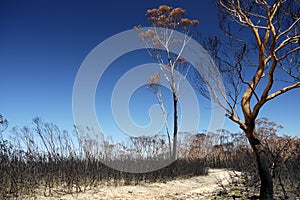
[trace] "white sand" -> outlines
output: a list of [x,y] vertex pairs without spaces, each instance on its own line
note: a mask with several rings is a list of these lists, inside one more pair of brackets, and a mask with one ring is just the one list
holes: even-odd
[[230,172],[222,169],[211,169],[208,176],[200,176],[194,177],[187,179],[181,179],[169,181],[166,183],[161,183],[143,184],[135,186],[117,186],[119,187],[100,185],[95,188],[82,193],[70,195],[65,195],[53,197],[47,197],[41,196],[33,198],[21,198],[24,199],[33,199],[52,200],[56,199],[67,200],[75,199],[82,200],[106,200],[110,199],[121,200],[139,200],[170,199],[175,200],[183,199],[181,200],[202,199],[209,199],[210,195],[214,192],[220,190],[220,180],[224,185],[228,184],[229,177]]

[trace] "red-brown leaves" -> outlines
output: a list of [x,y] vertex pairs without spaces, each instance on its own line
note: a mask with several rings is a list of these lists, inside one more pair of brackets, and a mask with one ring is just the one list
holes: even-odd
[[197,20],[191,20],[187,18],[184,18],[186,12],[187,11],[181,8],[173,8],[169,6],[165,5],[161,5],[158,9],[156,8],[147,10],[146,15],[148,17],[148,21],[154,26],[159,27],[170,28],[174,29],[182,27],[185,31],[188,27],[196,25],[200,22]]
[[149,76],[147,80],[150,88],[154,88],[154,87],[159,85],[160,83],[160,77],[161,79],[160,73],[157,73],[157,74],[150,76]]

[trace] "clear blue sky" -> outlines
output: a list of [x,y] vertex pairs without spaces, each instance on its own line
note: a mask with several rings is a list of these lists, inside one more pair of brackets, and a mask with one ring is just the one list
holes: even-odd
[[[85,58],[94,47],[109,37],[122,31],[130,29],[135,25],[146,24],[145,13],[147,9],[156,7],[165,4],[175,7],[179,6],[187,10],[188,16],[199,20],[199,32],[204,35],[220,35],[215,10],[209,1],[182,0],[156,1],[127,0],[123,1],[116,0],[102,1],[30,1],[1,0],[0,5],[0,78],[1,82],[0,105],[0,113],[8,119],[10,128],[16,125],[21,126],[30,124],[33,117],[40,116],[45,121],[54,123],[63,129],[72,130],[73,121],[72,114],[72,95],[73,85],[78,69]],[[299,90],[295,90],[267,104],[260,116],[266,116],[286,128],[281,132],[296,135],[300,134],[299,120],[300,112],[298,101],[300,99]],[[132,67],[149,59],[144,52],[137,52],[141,56],[130,55],[125,59],[121,59],[113,64],[109,82],[116,81],[122,71],[116,70],[125,66]],[[136,94],[137,101],[144,101],[149,106],[133,108],[133,118],[143,125],[143,119],[147,120],[147,114],[143,114],[155,100],[150,91],[142,91]],[[105,100],[97,99],[96,107],[98,111],[108,107],[102,104]],[[228,121],[224,127],[230,130],[238,131],[237,127]],[[204,125],[199,127],[199,131],[205,128],[206,111],[202,111],[201,116]],[[204,102],[199,109],[208,110],[209,104]],[[107,120],[106,125],[109,130],[111,121]]]

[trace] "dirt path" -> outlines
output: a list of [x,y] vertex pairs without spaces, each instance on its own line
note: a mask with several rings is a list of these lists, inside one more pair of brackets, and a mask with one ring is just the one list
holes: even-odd
[[209,196],[214,192],[220,189],[219,185],[216,183],[220,180],[223,180],[223,184],[228,184],[229,172],[222,169],[211,169],[208,176],[200,176],[187,179],[175,180],[170,181],[166,183],[160,183],[146,184],[135,186],[121,186],[117,187],[111,186],[99,186],[95,189],[86,191],[85,193],[81,193],[73,195],[66,195],[59,197],[40,197],[37,199],[44,199],[46,200],[51,199],[72,200],[70,199],[87,200],[106,200],[110,199],[119,200],[142,200],[147,199],[151,200],[162,199],[178,200],[180,199],[184,200],[199,199],[209,199]]

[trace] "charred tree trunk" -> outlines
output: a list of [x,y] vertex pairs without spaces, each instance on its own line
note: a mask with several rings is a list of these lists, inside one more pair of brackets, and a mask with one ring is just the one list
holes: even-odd
[[256,162],[259,175],[261,183],[260,190],[260,199],[263,200],[271,200],[275,197],[273,197],[274,193],[273,188],[273,181],[271,173],[269,166],[269,161],[266,148],[263,146],[259,139],[255,137],[255,130],[254,128],[250,128],[250,130],[246,131],[246,134],[249,142],[254,152],[256,158]]
[[177,108],[178,110],[177,105],[178,107],[177,102],[177,97],[175,93],[173,93],[173,100],[174,114],[173,112],[174,116],[173,122],[174,127],[173,136],[173,160],[175,160],[177,155],[177,140],[178,124],[178,117]]

